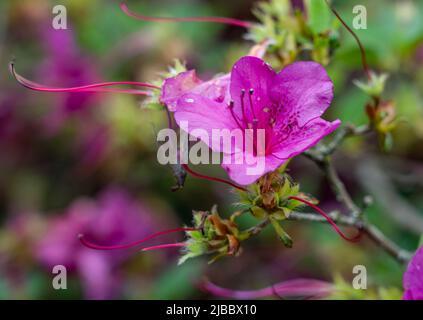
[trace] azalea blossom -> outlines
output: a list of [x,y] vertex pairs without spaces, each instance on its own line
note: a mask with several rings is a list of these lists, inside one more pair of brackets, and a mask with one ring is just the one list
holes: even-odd
[[404,272],[403,281],[404,290],[403,299],[406,300],[423,300],[423,245],[416,252],[409,264],[405,273]]
[[[223,152],[223,167],[228,173],[232,180],[241,185],[249,185],[265,174],[274,171],[289,159],[315,145],[323,138],[335,130],[340,124],[339,119],[329,123],[320,117],[329,106],[333,97],[333,83],[322,66],[314,62],[297,62],[287,66],[281,72],[277,73],[261,59],[253,56],[245,56],[238,60],[233,67],[230,76],[223,76],[207,82],[200,82],[193,71],[188,71],[166,81],[163,86],[161,99],[174,113],[177,124],[188,123],[188,133],[200,139],[216,152]],[[253,141],[253,148],[238,145],[229,152],[223,149],[221,144],[212,143],[213,130],[234,130],[251,131],[255,138],[261,130],[265,138],[260,141]],[[265,163],[264,169],[251,175],[252,163],[248,158],[263,159]],[[200,129],[208,132],[208,139],[198,133]]]

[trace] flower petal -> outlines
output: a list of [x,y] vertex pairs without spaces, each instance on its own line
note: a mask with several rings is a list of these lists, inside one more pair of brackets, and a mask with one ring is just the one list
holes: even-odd
[[302,127],[294,129],[292,133],[287,138],[271,147],[272,153],[274,156],[280,159],[288,159],[303,152],[316,144],[327,135],[331,133],[338,128],[341,123],[339,119],[332,122],[326,121],[320,118],[317,118],[306,124]]
[[267,173],[274,171],[280,167],[287,159],[282,160],[277,158],[272,155],[267,155],[267,156],[258,158],[251,155],[248,155],[244,152],[237,152],[230,155],[224,155],[223,160],[222,166],[228,174],[232,181],[236,182],[237,184],[245,186],[254,183],[258,179]]
[[189,93],[181,97],[177,102],[178,106],[175,112],[175,119],[179,127],[187,132],[191,135],[200,139],[216,152],[223,152],[222,143],[213,146],[211,141],[215,130],[224,130],[227,132],[231,132],[231,130],[239,130],[236,123],[231,116],[230,110],[226,104],[217,102],[198,94]]
[[162,93],[159,101],[166,105],[170,111],[175,111],[176,109],[178,99],[183,95],[202,83],[202,82],[197,76],[195,70],[191,70],[184,72],[180,73],[174,77],[169,78],[165,80],[162,89]]
[[409,264],[405,273],[403,277],[403,284],[405,291],[403,297],[404,300],[423,300],[423,247],[420,247],[415,254]]
[[174,77],[166,79],[163,85],[160,101],[167,106],[170,111],[176,111],[178,99],[182,97],[185,94],[190,92],[200,94],[217,102],[229,101],[229,82],[230,78],[229,75],[225,75],[217,77],[208,81],[204,82],[197,77],[195,70],[191,70],[189,71],[183,72]]
[[239,59],[232,68],[231,76],[230,89],[231,97],[234,102],[234,111],[242,120],[242,109],[241,111],[242,99],[241,92],[245,89],[245,95],[244,99],[245,111],[247,118],[251,121],[253,120],[252,113],[248,95],[250,88],[254,90],[252,97],[252,101],[255,115],[260,121],[260,117],[264,115],[262,111],[263,107],[269,107],[271,103],[269,95],[269,90],[274,84],[276,74],[272,68],[265,62],[259,58],[251,56],[246,56]]
[[319,64],[308,60],[303,62],[297,62],[287,66],[276,76],[277,82],[273,87],[270,92],[273,101],[278,101],[283,107],[285,116],[295,114],[300,126],[305,124],[310,120],[321,116],[329,106],[333,98],[333,84],[325,69]]

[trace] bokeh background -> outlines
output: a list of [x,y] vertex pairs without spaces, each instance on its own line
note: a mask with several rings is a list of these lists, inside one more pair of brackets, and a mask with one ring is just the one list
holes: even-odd
[[[370,288],[384,288],[387,298],[400,298],[404,268],[367,240],[355,246],[341,240],[328,226],[295,222],[285,223],[294,240],[294,249],[285,249],[271,230],[246,243],[241,257],[222,259],[209,266],[206,259],[198,258],[177,267],[178,252],[174,250],[146,253],[130,250],[107,252],[93,251],[80,245],[76,234],[83,233],[100,243],[126,243],[157,231],[190,223],[193,210],[207,210],[217,203],[222,216],[230,216],[234,197],[225,186],[189,177],[183,191],[171,192],[174,181],[170,168],[159,165],[156,160],[156,132],[167,125],[166,114],[160,110],[141,110],[139,97],[122,94],[55,94],[32,92],[17,84],[8,72],[8,63],[14,58],[18,72],[37,82],[54,86],[72,86],[101,81],[152,81],[177,58],[186,61],[188,68],[195,68],[204,79],[220,72],[226,72],[239,57],[246,54],[252,44],[243,38],[244,29],[207,23],[148,23],[130,19],[121,12],[117,1],[99,0],[86,1],[80,0],[2,0],[0,6],[0,299],[67,299],[71,298],[168,299],[212,298],[197,288],[196,283],[206,276],[222,286],[240,289],[251,289],[294,278],[307,277],[331,281],[335,278],[351,282],[353,266],[361,264],[367,267]],[[402,120],[395,131],[393,150],[384,154],[373,140],[351,139],[336,153],[335,162],[350,191],[360,204],[365,195],[372,194],[375,203],[366,210],[369,219],[405,249],[415,250],[423,229],[423,1],[377,1],[361,0],[368,10],[368,30],[357,31],[367,50],[371,68],[390,73],[387,95],[394,100]],[[335,100],[326,117],[360,125],[367,121],[363,110],[367,97],[351,80],[363,77],[358,49],[351,36],[342,30],[341,45],[327,70],[335,82]],[[218,15],[253,20],[251,9],[255,1],[237,0],[167,0],[143,1],[128,1],[132,10],[158,16]],[[289,173],[301,184],[303,190],[319,198],[325,210],[340,208],[318,167],[300,155],[293,160]],[[66,5],[68,13],[68,30],[52,30],[52,7],[57,4]],[[54,290],[52,286],[52,267],[58,263],[68,268],[68,290]],[[347,22],[351,24],[354,1],[333,1]],[[224,177],[226,173],[218,166],[205,166],[196,169],[211,175]],[[352,292],[358,298],[370,297],[365,292]],[[249,227],[255,221],[247,217],[241,222]],[[166,238],[172,242],[183,237],[174,235]]]

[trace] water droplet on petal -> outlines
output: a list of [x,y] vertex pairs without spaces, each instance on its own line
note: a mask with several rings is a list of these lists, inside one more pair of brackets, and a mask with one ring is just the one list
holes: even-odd
[[188,103],[194,103],[194,99],[190,98],[188,98],[184,100]]

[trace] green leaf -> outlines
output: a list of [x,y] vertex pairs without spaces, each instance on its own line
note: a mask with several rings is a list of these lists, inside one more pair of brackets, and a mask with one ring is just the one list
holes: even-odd
[[313,33],[317,34],[321,33],[330,29],[331,23],[331,14],[330,10],[324,0],[306,0],[305,2],[308,19],[308,24]]

